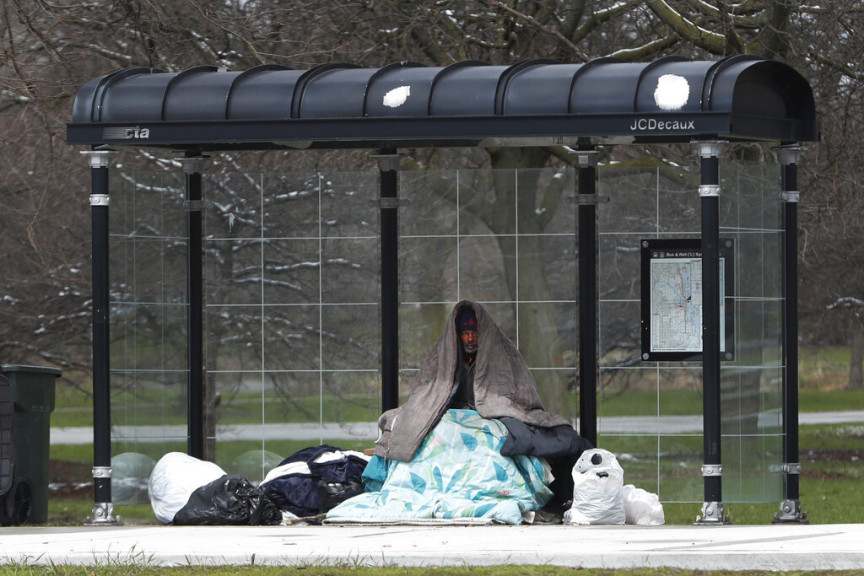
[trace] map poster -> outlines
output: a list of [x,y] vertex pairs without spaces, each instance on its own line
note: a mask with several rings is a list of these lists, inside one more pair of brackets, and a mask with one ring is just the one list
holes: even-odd
[[[702,349],[702,302],[703,292],[701,239],[647,239],[641,241],[641,309],[642,359],[650,361],[701,361]],[[719,279],[720,307],[720,350],[722,359],[731,360],[734,356],[734,308],[731,291],[733,274],[733,240],[721,238]]]

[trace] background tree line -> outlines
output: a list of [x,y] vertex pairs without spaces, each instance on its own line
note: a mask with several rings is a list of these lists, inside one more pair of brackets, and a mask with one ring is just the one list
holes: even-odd
[[[861,361],[864,341],[864,197],[861,193],[864,164],[862,89],[864,85],[864,2],[853,0],[826,2],[760,1],[630,0],[177,0],[85,0],[75,3],[40,0],[0,0],[0,195],[4,208],[0,215],[0,361],[7,363],[46,363],[86,373],[90,364],[89,169],[79,150],[66,145],[63,138],[77,88],[94,77],[121,68],[141,65],[174,72],[199,65],[214,65],[240,70],[268,62],[300,69],[340,60],[372,68],[403,60],[439,66],[471,58],[502,65],[537,57],[577,63],[608,55],[632,62],[673,55],[705,60],[744,52],[788,62],[808,78],[814,90],[822,132],[821,142],[810,145],[800,175],[800,290],[801,336],[804,343],[853,345],[849,385],[862,388]],[[491,149],[473,159],[491,167],[521,167],[572,161],[566,149]],[[658,164],[690,152],[678,149],[614,149],[616,160]],[[291,152],[291,168],[327,162],[327,153],[313,157]],[[266,155],[224,158],[224,165],[269,162]],[[342,168],[361,167],[368,159],[339,154]],[[735,153],[765,155],[766,148]],[[422,161],[435,162],[433,150]]]

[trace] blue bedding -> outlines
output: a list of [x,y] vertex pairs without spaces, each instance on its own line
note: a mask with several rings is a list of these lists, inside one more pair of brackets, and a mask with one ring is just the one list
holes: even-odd
[[508,430],[499,420],[481,418],[475,410],[449,410],[427,436],[409,463],[373,457],[363,473],[366,492],[346,500],[327,513],[327,521],[373,522],[424,519],[483,518],[509,524],[521,524],[523,513],[540,509],[553,495],[548,485],[553,479],[540,459],[532,456],[503,456],[500,452]]

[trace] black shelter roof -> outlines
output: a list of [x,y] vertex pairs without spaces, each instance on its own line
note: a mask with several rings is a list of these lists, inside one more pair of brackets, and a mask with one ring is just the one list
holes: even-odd
[[471,60],[444,67],[431,67],[409,62],[395,63],[376,70],[344,64],[327,64],[303,71],[268,65],[239,72],[200,66],[175,74],[148,68],[128,68],[92,80],[80,88],[74,103],[72,122],[67,125],[67,142],[72,145],[157,147],[194,150],[372,148],[452,146],[518,146],[674,142],[716,138],[737,141],[805,142],[819,139],[811,86],[799,73],[784,63],[747,56],[735,56],[716,61],[692,61],[671,57],[648,63],[632,63],[603,58],[580,65],[530,59],[511,66],[493,66]]

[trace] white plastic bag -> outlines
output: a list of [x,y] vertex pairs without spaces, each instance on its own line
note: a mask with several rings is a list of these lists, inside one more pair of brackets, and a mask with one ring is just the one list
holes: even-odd
[[198,488],[226,475],[225,471],[214,463],[201,460],[180,452],[171,452],[163,456],[155,465],[149,479],[148,486],[148,493],[153,511],[158,520],[164,524],[170,524],[179,510],[185,506],[191,494]]
[[564,524],[624,524],[626,520],[623,503],[623,471],[614,454],[602,449],[593,449],[583,452],[573,469],[574,490],[572,507],[564,513]]
[[663,508],[657,495],[636,487],[631,484],[623,486],[623,503],[627,524],[646,525],[662,525],[665,521],[665,516]]

